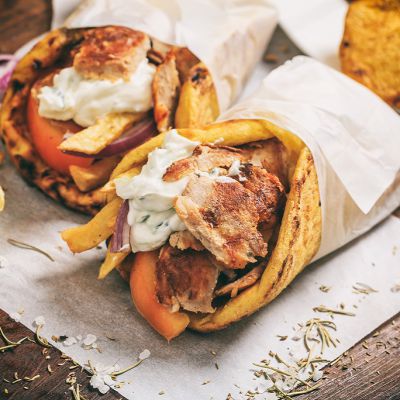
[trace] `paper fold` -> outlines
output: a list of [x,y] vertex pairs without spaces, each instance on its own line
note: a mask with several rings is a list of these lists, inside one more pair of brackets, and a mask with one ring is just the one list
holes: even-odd
[[75,27],[98,26],[110,24],[123,25],[143,31],[164,42],[187,47],[209,68],[215,84],[221,110],[226,109],[241,92],[244,84],[257,63],[261,58],[277,24],[277,13],[269,0],[171,0],[167,1],[147,0],[86,0],[67,19],[64,25],[70,28]]
[[400,117],[378,97],[367,89],[351,79],[311,58],[298,56],[267,76],[257,92],[222,115],[219,120],[243,118],[257,118],[266,119],[296,134],[305,142],[312,152],[317,171],[322,206],[323,226],[321,246],[316,259],[337,249],[368,230],[400,205],[400,158],[398,154],[400,147]]

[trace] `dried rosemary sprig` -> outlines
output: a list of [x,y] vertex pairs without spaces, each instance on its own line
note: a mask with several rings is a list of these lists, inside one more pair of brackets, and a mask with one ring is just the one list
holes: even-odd
[[313,311],[316,312],[325,313],[342,315],[349,316],[354,316],[357,314],[338,309],[334,309],[327,307],[323,305],[319,305],[321,306],[315,307],[314,306]]
[[49,343],[46,338],[40,336],[40,331],[43,326],[44,325],[37,325],[35,332],[35,341],[40,345],[47,348],[52,348],[52,347]]
[[8,338],[5,334],[1,327],[0,328],[0,336],[6,344],[5,346],[0,347],[0,351],[2,352],[9,349],[14,348],[18,346],[28,339],[28,337],[25,337],[16,342],[13,341]]
[[377,293],[378,291],[370,286],[366,284],[358,282],[356,284],[352,286],[353,289],[353,293],[360,294],[366,294]]
[[336,325],[333,321],[323,320],[318,318],[314,318],[306,322],[307,328],[304,337],[304,343],[307,350],[309,352],[311,351],[310,340],[312,340],[311,336],[310,336],[314,328],[315,328],[319,337],[321,341],[321,354],[323,353],[326,347],[330,347],[331,343],[336,348],[336,344],[330,335],[328,329],[337,330]]
[[53,262],[55,261],[52,256],[43,250],[35,246],[10,238],[6,241],[10,244],[16,247],[23,249],[34,251],[43,255]]
[[137,362],[130,366],[122,370],[114,372],[111,375],[111,377],[116,377],[125,373],[135,368],[141,364],[141,363],[145,360],[141,359],[137,361]]

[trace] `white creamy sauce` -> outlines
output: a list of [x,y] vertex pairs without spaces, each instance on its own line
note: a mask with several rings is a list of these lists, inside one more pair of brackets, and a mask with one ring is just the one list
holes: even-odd
[[189,177],[187,176],[173,182],[164,182],[163,177],[168,167],[174,162],[189,157],[199,142],[194,142],[179,135],[177,131],[173,130],[167,133],[162,147],[156,149],[149,154],[148,161],[143,167],[140,174],[132,178],[121,178],[116,181],[116,189],[118,196],[129,201],[128,223],[131,227],[130,236],[131,247],[133,252],[154,250],[162,246],[173,232],[186,230],[184,223],[180,220],[173,207],[176,197],[181,195],[187,184]]
[[232,164],[228,171],[228,174],[226,174],[230,177],[234,176],[238,176],[239,181],[241,182],[246,181],[246,176],[245,178],[242,174],[242,172],[240,169],[242,166],[239,160],[235,160]]
[[72,119],[78,124],[84,127],[94,125],[97,119],[113,112],[145,112],[152,108],[151,84],[155,73],[155,66],[149,64],[147,59],[140,63],[128,81],[121,79],[113,81],[107,80],[85,79],[72,67],[63,69],[53,77],[54,86],[44,86],[38,94],[39,104],[39,114],[43,117],[64,121]]

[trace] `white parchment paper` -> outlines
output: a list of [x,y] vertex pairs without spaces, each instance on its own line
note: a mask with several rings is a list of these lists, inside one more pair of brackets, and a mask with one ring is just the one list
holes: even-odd
[[171,0],[167,1],[149,0],[87,0],[82,2],[76,11],[65,21],[64,26],[71,27],[100,26],[110,24],[119,24],[143,31],[164,42],[188,47],[211,71],[216,87],[221,110],[226,109],[236,98],[257,62],[260,60],[276,26],[278,13],[268,0]]
[[[277,25],[277,12],[271,0],[159,0],[69,0],[53,0],[52,29],[64,26],[71,28],[94,26],[102,26],[110,24],[127,26],[144,32],[166,43],[188,47],[210,70],[216,87],[220,109],[225,110],[237,98],[257,63],[260,61]],[[32,40],[17,51],[16,55],[21,58],[43,35]]]
[[299,136],[312,151],[317,171],[321,198],[323,222],[322,243],[316,259],[340,247],[369,229],[396,209],[400,204],[400,134],[400,117],[376,95],[358,83],[322,63],[305,56],[297,56],[269,74],[263,81],[260,89],[222,115],[219,119],[224,120],[243,118],[260,118],[269,120]]
[[[252,364],[266,357],[270,348],[287,358],[288,347],[294,352],[301,351],[302,342],[290,341],[297,323],[322,315],[313,312],[312,308],[321,304],[335,308],[343,301],[350,311],[356,312],[356,317],[334,317],[339,330],[334,334],[342,342],[325,356],[333,359],[376,327],[400,310],[400,294],[390,290],[400,279],[400,221],[393,216],[366,235],[337,252],[307,268],[275,301],[254,315],[223,331],[207,335],[200,335],[189,331],[169,344],[155,332],[137,313],[131,303],[129,289],[116,272],[103,281],[96,280],[97,274],[104,250],[96,250],[73,257],[59,237],[59,231],[77,223],[83,222],[84,218],[61,207],[24,183],[10,165],[2,170],[0,182],[7,190],[7,209],[0,216],[0,254],[8,260],[10,265],[0,270],[0,308],[10,313],[24,307],[22,323],[32,329],[32,320],[42,314],[46,320],[43,333],[48,339],[53,335],[84,335],[90,333],[97,336],[101,354],[94,350],[84,350],[78,344],[68,348],[57,342],[55,346],[84,364],[88,359],[108,365],[118,362],[121,367],[129,366],[144,348],[151,350],[151,357],[140,366],[120,379],[132,382],[118,391],[129,399],[160,399],[159,392],[164,391],[163,399],[173,400],[186,398],[207,400],[211,398],[224,400],[230,391],[239,400],[237,384],[245,392],[255,386]],[[10,237],[38,246],[51,254],[55,263],[36,253],[12,247],[5,240]],[[367,296],[352,294],[352,286],[357,282],[367,283],[379,292]],[[332,286],[330,293],[323,293],[317,288],[321,285]],[[277,334],[290,336],[286,342],[278,341]],[[117,341],[109,341],[106,336],[114,337]]]

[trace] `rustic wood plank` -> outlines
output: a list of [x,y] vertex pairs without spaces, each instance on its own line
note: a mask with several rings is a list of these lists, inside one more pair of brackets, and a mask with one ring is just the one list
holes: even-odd
[[390,400],[400,399],[400,312],[394,317],[383,324],[348,351],[333,365],[326,367],[321,389],[308,394],[295,397],[299,400],[314,400],[318,399],[331,400]]
[[28,41],[49,29],[51,20],[51,1],[47,0],[2,0],[0,3],[0,53],[12,53]]
[[[15,400],[34,400],[38,399],[57,400],[71,400],[73,396],[69,389],[71,384],[66,383],[66,379],[71,372],[75,373],[77,381],[81,386],[82,395],[89,400],[108,400],[123,399],[118,393],[111,391],[105,395],[101,395],[89,387],[89,375],[79,367],[75,368],[73,363],[61,357],[62,353],[53,347],[48,349],[32,342],[27,341],[16,348],[0,353],[0,399]],[[17,341],[26,336],[33,339],[33,333],[20,323],[11,320],[5,312],[0,309],[0,326],[10,340]],[[24,377],[33,378],[36,374],[41,376],[32,382],[25,381]],[[23,380],[13,384],[15,372]],[[6,344],[0,339],[0,347]],[[53,372],[48,371],[48,364]]]

